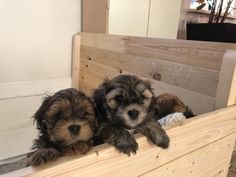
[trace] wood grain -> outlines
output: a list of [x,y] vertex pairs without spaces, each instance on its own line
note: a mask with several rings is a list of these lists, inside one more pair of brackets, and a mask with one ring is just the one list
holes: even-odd
[[84,32],[103,33],[107,33],[108,31],[108,12],[109,14],[108,5],[108,0],[83,0],[82,3],[82,31]]
[[196,41],[180,40],[167,39],[149,38],[138,37],[118,36],[99,34],[86,33],[82,33],[82,40],[81,44],[85,46],[92,47],[119,52],[124,52],[122,53],[133,55],[151,58],[164,59],[162,60],[168,61],[200,67],[204,68],[209,69],[219,70],[220,68],[223,56],[226,50],[236,50],[236,44],[225,43],[209,42]]
[[[142,79],[146,79],[150,81],[154,90],[154,93],[157,95],[165,93],[170,93],[178,96],[187,105],[192,109],[194,113],[198,115],[204,113],[212,111],[214,106],[214,101],[215,103],[214,97],[212,97],[196,92],[179,87],[151,79],[140,76]],[[88,94],[92,94],[92,89],[95,89],[97,86],[103,82],[103,80],[107,78],[110,79],[120,74],[133,74],[126,71],[122,70],[119,68],[112,67],[91,61],[90,60],[86,60],[82,58],[81,61],[81,71],[80,76],[81,74],[80,82],[83,82],[82,87],[80,87],[81,90]]]
[[73,51],[72,60],[72,87],[78,89],[79,87],[79,75],[80,59],[80,51],[81,45],[80,43],[81,39],[80,35],[75,35],[73,38],[73,49],[72,53]]
[[[225,164],[229,164],[230,160],[230,158],[234,145],[234,139],[236,138],[236,134],[233,134],[217,141],[216,142],[209,145],[196,150],[177,159],[160,167],[153,170],[142,175],[140,176],[147,177],[155,176],[162,177],[170,177],[174,176],[178,177],[182,176],[187,177],[195,177],[199,176],[208,177],[212,177],[214,173],[220,176],[227,174],[227,171],[225,167],[222,163]],[[182,165],[177,165],[177,164],[181,164]],[[214,167],[214,170],[211,168]],[[219,166],[220,163],[220,168]]]
[[[170,148],[166,150],[163,150],[147,143],[146,138],[142,136],[136,138],[139,145],[139,149],[136,155],[128,156],[119,153],[112,147],[105,144],[94,148],[91,152],[83,156],[65,157],[56,162],[52,163],[40,168],[34,170],[29,176],[41,177],[46,176],[125,176],[137,176],[150,171],[156,168],[160,168],[164,165],[191,153],[193,153],[192,160],[198,161],[204,158],[201,154],[202,152],[207,153],[209,151],[208,145],[217,149],[212,152],[215,152],[221,149],[222,151],[215,157],[211,156],[211,158],[221,159],[222,157],[229,158],[229,152],[232,147],[232,140],[234,140],[236,131],[236,125],[235,121],[236,117],[236,105],[199,116],[191,120],[185,125],[168,130],[168,133],[171,139]],[[200,173],[206,171],[210,167],[202,165]],[[176,168],[180,168],[185,164],[176,163]],[[196,153],[199,149],[204,147],[208,150],[203,150]],[[207,159],[211,162],[215,159]],[[224,147],[229,146],[228,148]]]
[[215,70],[213,70],[182,64],[176,63],[154,58],[150,58],[131,55],[121,53],[92,47],[81,46],[81,57],[85,59],[89,60],[105,65],[118,68],[121,70],[129,71],[128,72],[137,74],[144,77],[153,79],[176,86],[180,87],[197,92],[207,95],[215,97],[217,84],[218,80],[218,76],[219,72]]
[[236,68],[236,51],[227,51],[224,56],[222,64],[221,69],[219,76],[219,82],[217,87],[216,98],[215,108],[217,109],[234,104],[236,104]]

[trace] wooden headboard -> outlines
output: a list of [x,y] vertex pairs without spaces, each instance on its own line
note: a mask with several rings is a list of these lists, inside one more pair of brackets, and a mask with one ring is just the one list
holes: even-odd
[[105,78],[111,78],[119,74],[135,74],[151,81],[155,94],[157,95],[168,92],[179,96],[184,102],[192,108],[195,114],[200,114],[212,111],[215,107],[216,90],[219,78],[219,74],[223,58],[227,50],[236,50],[236,44],[180,40],[160,39],[137,37],[118,36],[101,34],[82,33],[74,38],[77,53],[74,53],[74,86],[79,88],[89,95]]

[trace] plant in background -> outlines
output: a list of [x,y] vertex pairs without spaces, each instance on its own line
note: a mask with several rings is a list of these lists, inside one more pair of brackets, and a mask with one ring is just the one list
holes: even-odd
[[218,3],[218,0],[196,0],[197,3],[199,3],[199,7],[198,5],[197,10],[201,10],[202,9],[206,6],[210,12],[210,14],[208,23],[223,23],[228,15],[231,14],[232,11],[236,9],[235,7],[231,7],[232,3],[235,0],[228,0],[227,2],[224,0],[220,0]]

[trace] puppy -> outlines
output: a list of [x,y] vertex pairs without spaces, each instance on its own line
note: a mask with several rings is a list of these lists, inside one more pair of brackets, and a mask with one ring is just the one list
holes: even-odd
[[90,150],[91,146],[91,142],[94,132],[94,131],[97,126],[97,120],[95,114],[93,102],[83,93],[72,88],[62,90],[56,93],[52,96],[48,96],[43,102],[41,106],[34,116],[33,115],[34,120],[37,124],[37,128],[39,131],[39,137],[35,140],[32,149],[36,150],[29,154],[27,161],[28,165],[37,166],[43,164],[47,162],[55,159],[66,154],[70,154],[79,153],[84,154]]
[[110,80],[104,81],[95,91],[93,95],[94,100],[97,108],[98,116],[98,121],[101,126],[100,127],[98,132],[98,136],[95,137],[95,142],[100,143],[105,142],[116,147],[119,151],[129,155],[133,152],[135,155],[137,148],[138,150],[138,145],[133,136],[130,132],[133,131],[140,132],[146,136],[152,143],[163,148],[168,148],[169,143],[169,139],[165,131],[161,128],[160,124],[156,120],[155,116],[154,103],[154,96],[149,82],[142,80],[135,76],[131,75],[120,75]]
[[186,118],[190,118],[195,116],[190,108],[187,107],[177,96],[166,93],[164,94],[162,94],[156,97],[155,97],[154,101],[156,106],[157,111],[159,115],[158,117],[161,118],[173,113],[179,112],[183,113],[183,114]]

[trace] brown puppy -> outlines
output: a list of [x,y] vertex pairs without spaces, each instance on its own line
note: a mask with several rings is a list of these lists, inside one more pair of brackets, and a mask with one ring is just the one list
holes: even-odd
[[151,87],[150,83],[139,78],[133,75],[120,75],[110,80],[104,81],[95,91],[93,95],[94,100],[96,104],[98,115],[99,124],[101,125],[97,137],[95,137],[95,142],[100,143],[105,142],[116,147],[119,151],[130,155],[130,153],[135,153],[138,148],[138,145],[133,136],[130,132],[134,131],[143,133],[152,143],[163,148],[168,148],[169,143],[169,139],[166,133],[159,124],[156,120],[155,115],[156,117],[154,102],[154,96]]
[[34,120],[37,124],[37,128],[39,131],[39,136],[34,142],[32,149],[36,150],[28,155],[28,165],[37,166],[45,163],[48,161],[53,160],[61,156],[66,154],[81,153],[83,154],[90,150],[92,136],[93,138],[94,130],[97,125],[97,120],[95,115],[93,102],[83,93],[72,88],[68,89],[62,90],[56,93],[52,96],[48,96],[43,102],[41,106],[34,116]]
[[169,114],[177,112],[182,112],[183,114],[186,118],[190,118],[194,116],[195,116],[190,108],[187,107],[177,96],[166,93],[164,94],[162,94],[156,97],[154,100],[156,107],[157,111],[159,115],[158,117],[160,118],[164,117]]

